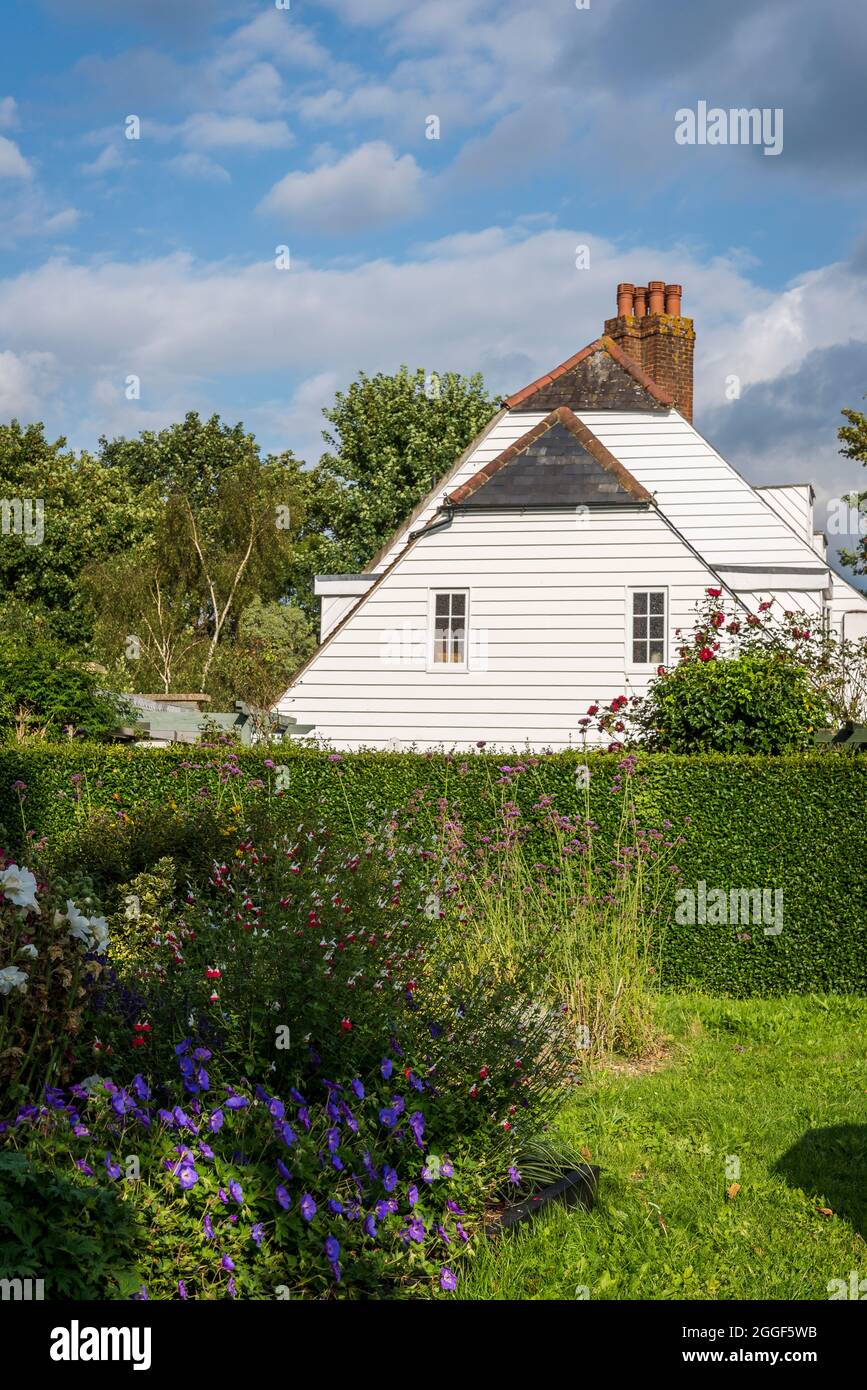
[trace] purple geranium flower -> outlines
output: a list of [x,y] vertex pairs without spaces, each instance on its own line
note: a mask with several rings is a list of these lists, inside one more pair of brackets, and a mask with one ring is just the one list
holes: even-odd
[[252,1226],[250,1234],[251,1238],[258,1248],[262,1241],[264,1233],[264,1227],[262,1223],[257,1223]]
[[218,1108],[211,1114],[209,1121],[209,1127],[212,1132],[218,1132],[222,1127],[224,1122],[224,1118],[222,1110]]
[[189,1299],[185,1283],[183,1280],[179,1280],[177,1286],[180,1299],[185,1300]]
[[110,1153],[106,1153],[105,1160],[105,1167],[109,1177],[114,1181],[118,1180],[121,1176],[121,1169],[119,1165],[114,1162]]
[[414,1216],[409,1222],[406,1230],[406,1234],[410,1240],[420,1244],[424,1241],[425,1229],[422,1219],[418,1216]]
[[384,1079],[389,1080],[393,1072],[393,1063],[390,1059],[386,1058],[382,1060],[380,1071]]
[[279,1203],[284,1209],[288,1210],[290,1203],[290,1195],[284,1186],[278,1185],[275,1190],[275,1195]]
[[286,1146],[290,1147],[297,1141],[297,1136],[287,1121],[282,1121],[275,1127]]
[[306,1193],[302,1195],[300,1202],[300,1208],[301,1214],[305,1221],[311,1221],[317,1212],[317,1207],[313,1197]]
[[387,1165],[384,1165],[382,1177],[383,1185],[386,1192],[392,1192],[397,1185],[398,1179],[398,1175],[396,1171]]
[[199,1176],[195,1168],[188,1162],[182,1162],[177,1173],[179,1185],[182,1190],[190,1190],[198,1181]]
[[235,1264],[231,1257],[226,1254],[222,1254],[220,1263],[223,1269],[228,1272],[232,1272],[235,1268]]
[[212,1222],[210,1215],[206,1213],[203,1219],[203,1228],[205,1236],[208,1240],[214,1239],[215,1235]]
[[440,1285],[441,1289],[447,1292],[454,1291],[457,1284],[457,1280],[455,1274],[447,1267],[441,1267]]

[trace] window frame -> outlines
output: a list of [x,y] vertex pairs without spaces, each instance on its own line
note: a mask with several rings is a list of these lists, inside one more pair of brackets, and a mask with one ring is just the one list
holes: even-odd
[[[469,587],[459,586],[429,588],[428,609],[427,671],[437,673],[454,672],[466,672],[469,668],[470,595]],[[446,595],[451,599],[455,596],[462,596],[464,600],[464,623],[463,660],[459,662],[435,661],[436,633],[436,599]],[[450,602],[450,620],[452,618]]]
[[[636,672],[654,672],[659,665],[667,666],[670,646],[669,635],[670,607],[669,589],[667,585],[646,583],[627,586],[625,610],[626,621],[625,642],[625,666],[627,671]],[[650,643],[649,626],[647,638],[643,639],[634,637],[634,622],[636,617],[643,616],[634,612],[634,598],[635,594],[663,594],[663,634],[662,638],[663,652],[661,661],[649,660],[637,663],[634,659],[634,640],[644,640]],[[650,614],[648,602],[647,620],[649,625]]]

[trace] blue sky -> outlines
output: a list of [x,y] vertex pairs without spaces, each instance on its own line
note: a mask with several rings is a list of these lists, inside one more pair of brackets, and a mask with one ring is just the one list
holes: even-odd
[[[287,10],[268,0],[147,0],[130,6],[111,0],[6,0],[0,56],[0,418],[38,419],[82,448],[100,437],[162,425],[194,408],[245,421],[267,446],[318,457],[321,407],[359,371],[392,370],[402,362],[437,370],[482,370],[493,390],[513,391],[599,334],[619,280],[679,280],[697,331],[697,425],[753,482],[813,480],[823,501],[864,483],[859,466],[839,458],[835,433],[842,405],[858,407],[867,389],[867,182],[867,7],[855,0],[732,0],[721,6],[690,0],[518,0],[293,0]],[[782,109],[784,140],[779,156],[748,145],[684,146],[675,141],[676,111],[708,106]],[[276,269],[276,246],[290,246],[291,270]],[[125,398],[128,375],[140,377],[140,399]],[[590,246],[590,268],[576,269],[577,246]],[[140,118],[140,139],[124,138],[129,116]],[[738,399],[725,396],[732,374],[742,382]]]

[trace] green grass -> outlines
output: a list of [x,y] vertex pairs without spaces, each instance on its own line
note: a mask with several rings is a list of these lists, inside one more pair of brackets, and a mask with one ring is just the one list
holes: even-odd
[[[828,1299],[828,1281],[856,1270],[867,1276],[867,1000],[850,996],[736,1000],[681,995],[662,998],[659,1019],[671,1041],[668,1063],[654,1072],[597,1071],[564,1110],[551,1134],[585,1147],[602,1170],[595,1211],[556,1209],[515,1232],[486,1242],[469,1267],[460,1293],[464,1299],[576,1299],[585,1285],[591,1299]],[[739,1193],[727,1199],[729,1154],[740,1160]]]

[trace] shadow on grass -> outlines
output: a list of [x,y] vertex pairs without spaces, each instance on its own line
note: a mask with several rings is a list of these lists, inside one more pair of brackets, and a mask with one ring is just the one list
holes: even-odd
[[867,1238],[867,1126],[848,1124],[807,1131],[777,1162],[773,1168],[792,1186],[799,1188],[809,1195],[823,1197],[835,1214],[845,1219],[862,1238]]

